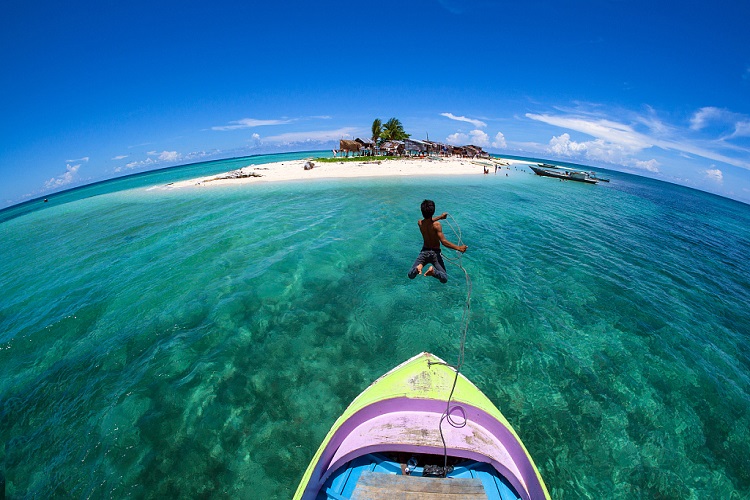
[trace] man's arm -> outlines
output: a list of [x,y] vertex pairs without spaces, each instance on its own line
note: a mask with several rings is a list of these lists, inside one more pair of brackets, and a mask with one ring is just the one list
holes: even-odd
[[[463,245],[459,246],[454,244],[447,240],[442,230],[441,224],[438,222],[434,222],[433,226],[440,241],[445,247],[462,252],[463,253],[468,249],[467,245]],[[444,213],[443,215],[448,215]]]

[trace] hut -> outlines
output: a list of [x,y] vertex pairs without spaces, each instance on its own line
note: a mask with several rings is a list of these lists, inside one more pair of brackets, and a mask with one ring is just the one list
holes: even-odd
[[402,142],[404,143],[405,154],[412,156],[423,156],[429,154],[429,148],[428,144],[424,141],[417,140],[413,139],[406,139]]
[[361,154],[370,156],[375,155],[376,145],[372,140],[366,139],[356,138],[355,141],[361,145],[360,150]]
[[468,157],[471,156],[470,154],[467,146],[451,146],[451,155],[456,156],[464,157]]
[[473,157],[488,159],[490,157],[489,153],[483,151],[482,147],[473,145],[467,145],[465,147],[468,153],[468,156]]
[[404,141],[387,141],[380,145],[380,151],[384,154],[388,156],[399,156],[405,154],[405,150]]
[[432,141],[426,140],[422,141],[427,145],[428,149],[428,154],[432,156],[444,156],[449,154],[448,151],[449,146],[444,144]]
[[341,139],[339,146],[339,151],[343,153],[348,157],[350,151],[354,154],[361,152],[361,145],[357,141]]

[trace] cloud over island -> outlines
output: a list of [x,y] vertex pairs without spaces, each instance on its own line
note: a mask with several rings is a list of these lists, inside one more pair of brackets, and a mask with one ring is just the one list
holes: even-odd
[[464,116],[457,116],[447,112],[445,113],[441,113],[441,115],[452,120],[469,123],[473,125],[476,128],[484,128],[488,125],[481,120],[469,118]]
[[211,130],[222,131],[226,131],[250,128],[265,126],[282,125],[292,123],[294,119],[264,119],[245,118],[238,120],[230,121],[228,125],[216,126],[211,127]]
[[[659,120],[652,108],[648,108],[647,114],[630,113],[625,117],[611,119],[601,111],[593,112],[584,110],[562,111],[551,113],[525,113],[526,118],[564,129],[585,134],[595,139],[587,141],[576,141],[566,132],[551,139],[546,151],[568,157],[619,164],[658,173],[658,160],[638,158],[644,151],[654,148],[721,162],[741,168],[750,170],[750,162],[746,161],[748,149],[727,141],[750,135],[750,120],[742,115],[713,107],[705,107],[696,111],[690,119],[689,126],[670,125]],[[706,129],[713,125],[712,132],[718,124],[723,126],[712,139],[698,134]],[[625,123],[623,118],[628,118],[629,123]]]
[[[89,156],[74,160],[67,160],[66,165],[66,171],[61,175],[51,178],[44,183],[44,188],[48,190],[54,190],[71,184],[76,181],[78,172],[82,164],[89,161]],[[83,162],[72,165],[73,162]]]

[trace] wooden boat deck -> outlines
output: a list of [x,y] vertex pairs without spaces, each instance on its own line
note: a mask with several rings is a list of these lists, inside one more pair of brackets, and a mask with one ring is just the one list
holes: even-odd
[[477,478],[451,478],[447,479],[400,475],[363,471],[351,497],[352,500],[381,500],[397,498],[405,500],[429,500],[488,499],[481,481]]

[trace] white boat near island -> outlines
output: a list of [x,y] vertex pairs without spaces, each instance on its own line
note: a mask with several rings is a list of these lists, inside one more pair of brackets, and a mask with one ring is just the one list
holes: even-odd
[[609,179],[598,177],[595,172],[589,172],[582,170],[577,170],[550,164],[540,163],[536,165],[538,166],[528,165],[537,175],[547,177],[557,178],[561,180],[570,180],[592,184],[595,184],[599,182],[610,182]]

